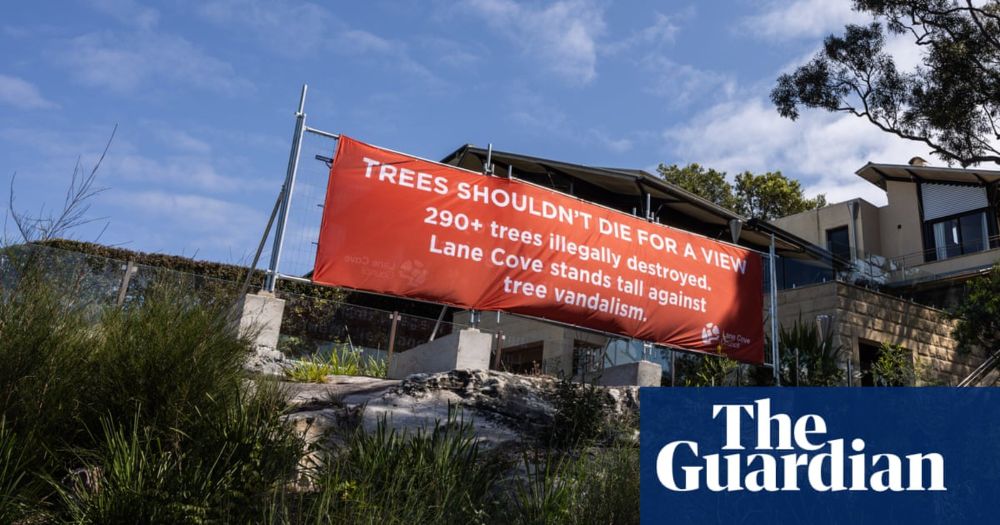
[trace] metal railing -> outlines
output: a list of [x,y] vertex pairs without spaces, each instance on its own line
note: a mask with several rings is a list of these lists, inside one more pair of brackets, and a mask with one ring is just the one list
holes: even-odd
[[933,280],[943,277],[942,273],[931,271],[926,267],[934,263],[985,252],[1000,248],[1000,235],[989,237],[985,245],[982,241],[968,242],[955,245],[951,253],[938,248],[925,249],[890,258],[870,251],[852,250],[852,268],[839,272],[838,279],[855,283],[882,286],[890,286],[906,282]]

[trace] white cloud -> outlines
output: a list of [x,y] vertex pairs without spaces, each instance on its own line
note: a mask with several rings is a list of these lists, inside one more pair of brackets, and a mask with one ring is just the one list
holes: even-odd
[[173,251],[180,249],[185,251],[204,249],[216,254],[224,250],[236,250],[238,254],[246,253],[262,229],[264,218],[263,212],[246,205],[196,194],[149,190],[141,191],[111,190],[100,198],[105,204],[127,210],[134,226],[133,234],[143,236],[135,241],[141,241],[144,247],[150,244],[146,236],[148,224],[149,234],[160,237],[159,243],[169,243]]
[[905,71],[910,71],[922,63],[922,56],[923,50],[915,44],[911,35],[907,34],[891,34],[887,36],[884,51],[892,56],[898,69]]
[[884,133],[865,121],[850,115],[828,113],[816,110],[804,112],[797,122],[782,118],[764,98],[752,97],[720,103],[693,117],[686,123],[666,130],[663,135],[668,150],[672,151],[678,163],[695,162],[733,174],[748,170],[756,173],[779,170],[788,176],[801,180],[808,193],[826,193],[829,201],[835,202],[860,196],[878,205],[885,202],[884,192],[859,178],[853,173],[867,162],[904,163],[916,154],[931,159],[925,147]]
[[614,55],[640,47],[659,46],[665,44],[672,43],[680,29],[673,17],[669,17],[660,13],[655,13],[653,23],[646,27],[619,41],[605,45],[600,48],[601,54]]
[[8,105],[20,109],[47,109],[58,108],[57,104],[50,101],[43,97],[37,87],[21,78],[10,76],[0,74],[0,103]]
[[630,137],[612,135],[602,128],[582,126],[576,124],[560,109],[537,93],[532,91],[521,85],[515,85],[511,89],[505,118],[518,127],[521,132],[546,138],[557,137],[562,140],[590,146],[596,146],[616,154],[628,152],[634,147],[634,142]]
[[332,46],[336,52],[354,57],[367,57],[375,60],[384,67],[422,80],[427,87],[440,88],[446,85],[446,82],[425,66],[410,55],[408,46],[402,41],[386,39],[368,31],[357,29],[349,29],[338,34]]
[[602,131],[595,129],[591,129],[588,134],[603,147],[608,150],[614,153],[619,154],[625,153],[633,149],[634,143],[631,139],[623,137],[615,138]]
[[293,2],[281,0],[210,0],[201,2],[197,8],[198,14],[217,25],[230,28],[238,27],[243,34],[259,40],[270,50],[286,55],[296,55],[317,50],[330,39],[333,32],[331,28],[335,21],[329,11],[317,4],[306,2]]
[[818,38],[838,30],[848,23],[864,23],[871,20],[869,16],[851,10],[851,0],[796,0],[792,1],[772,0],[766,3],[762,13],[745,18],[739,24],[740,29],[763,38],[780,41],[802,38]]
[[167,124],[161,123],[151,123],[152,133],[161,143],[171,149],[183,152],[190,153],[206,154],[211,152],[211,146],[206,142],[193,136],[185,131],[171,128]]
[[685,64],[681,64],[662,56],[650,55],[641,61],[642,68],[650,77],[649,82],[641,88],[646,92],[667,99],[670,106],[676,108],[685,107],[697,100],[728,99],[736,92],[736,82],[734,76],[712,71],[704,70]]
[[436,62],[453,68],[466,68],[477,65],[480,61],[482,55],[486,53],[485,47],[479,43],[460,42],[440,37],[418,37],[417,41],[422,51],[433,57]]
[[112,17],[125,24],[145,30],[151,29],[158,24],[160,13],[156,9],[143,6],[132,0],[86,0],[91,7]]
[[211,192],[231,192],[259,190],[274,187],[270,182],[221,173],[209,157],[194,155],[172,155],[154,159],[138,153],[119,153],[106,161],[104,172],[107,177],[125,181],[138,182],[144,185],[168,186],[194,189]]
[[77,80],[87,85],[104,88],[121,93],[133,92],[143,88],[154,89],[165,83],[232,95],[253,89],[253,84],[238,75],[230,64],[210,56],[182,37],[151,32],[138,32],[123,36],[105,32],[88,34],[69,40],[57,57],[57,61],[69,70]]
[[597,76],[596,66],[598,51],[597,41],[605,32],[604,11],[593,0],[560,0],[544,6],[516,2],[512,0],[464,0],[462,7],[480,17],[493,29],[519,47],[524,54],[538,59],[545,67],[564,80],[577,84],[587,84]]

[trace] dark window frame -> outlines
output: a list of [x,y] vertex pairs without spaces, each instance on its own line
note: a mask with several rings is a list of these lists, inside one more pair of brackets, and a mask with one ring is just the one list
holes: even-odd
[[[997,246],[997,237],[996,226],[993,212],[990,207],[984,207],[923,222],[923,235],[925,243],[924,262],[930,262],[949,259],[954,257],[987,251]],[[950,221],[957,221],[959,238],[958,243],[959,253],[938,259],[937,252],[938,247],[935,243],[934,232],[934,225]],[[980,215],[984,213],[986,220],[986,243],[980,250],[967,250],[960,219],[967,217]]]
[[[827,229],[826,230],[826,249],[835,255],[847,260],[853,260],[852,254],[854,247],[851,246],[850,229],[848,225],[845,225]],[[831,234],[839,234],[843,232],[845,243],[842,244],[847,248],[843,251],[835,249],[834,244],[831,238]]]

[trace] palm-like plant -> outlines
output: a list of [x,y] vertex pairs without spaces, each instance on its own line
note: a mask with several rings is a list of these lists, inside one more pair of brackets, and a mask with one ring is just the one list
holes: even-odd
[[821,336],[816,325],[802,322],[801,316],[790,328],[782,327],[779,332],[779,347],[781,354],[781,362],[782,384],[789,386],[837,386],[843,384],[845,372],[840,366],[844,347],[834,344],[831,332]]

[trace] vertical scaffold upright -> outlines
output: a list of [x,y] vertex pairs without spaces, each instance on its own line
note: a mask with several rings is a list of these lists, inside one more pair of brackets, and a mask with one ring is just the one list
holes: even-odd
[[282,197],[279,210],[272,251],[264,288],[268,292],[274,292],[279,273],[279,267],[283,246],[284,236],[287,224],[298,166],[302,139],[305,128],[305,120],[306,116],[304,110],[308,86],[304,84],[301,91],[290,155],[282,192]]

